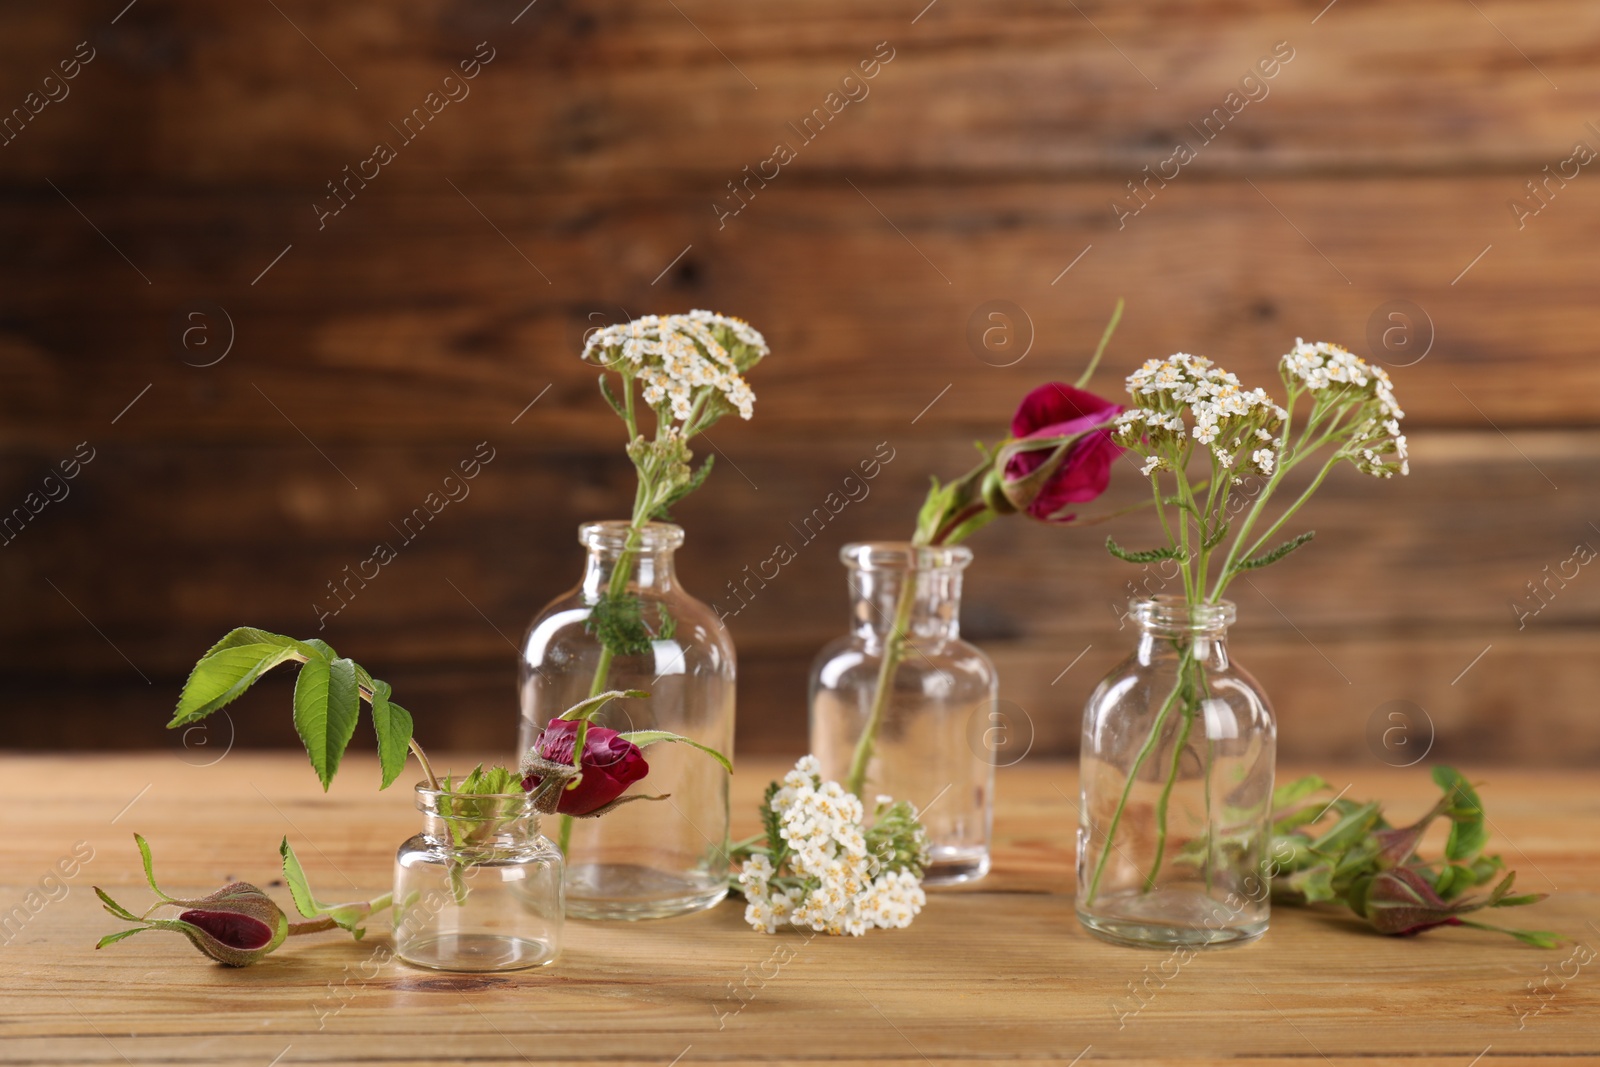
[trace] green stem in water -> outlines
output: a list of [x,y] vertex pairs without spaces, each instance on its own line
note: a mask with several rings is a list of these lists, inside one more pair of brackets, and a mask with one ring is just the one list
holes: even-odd
[[[1195,710],[1192,684],[1186,684],[1182,671],[1184,660],[1180,660],[1179,690],[1181,694],[1187,688],[1188,694],[1181,696],[1183,721],[1173,750],[1166,781],[1156,806],[1157,831],[1154,860],[1145,881],[1145,893],[1153,889],[1163,862],[1167,838],[1168,812],[1170,798],[1178,776],[1182,755],[1195,719]],[[1187,662],[1199,666],[1192,656],[1187,657]]]
[[1114,844],[1115,836],[1140,770],[1158,745],[1160,735],[1175,701],[1179,695],[1187,663],[1193,656],[1192,647],[1184,650],[1179,663],[1178,678],[1159,711],[1146,739],[1129,771],[1122,793],[1107,830],[1106,839],[1089,886],[1085,906],[1092,905]]
[[846,790],[860,798],[865,787],[867,770],[874,751],[876,738],[891,699],[893,678],[903,656],[904,642],[915,601],[917,574],[914,566],[906,572],[897,602],[896,612],[890,628],[884,639],[881,659],[869,716],[856,746],[845,786]]

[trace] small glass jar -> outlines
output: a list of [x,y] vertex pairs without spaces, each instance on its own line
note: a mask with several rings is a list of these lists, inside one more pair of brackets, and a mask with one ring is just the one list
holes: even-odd
[[[522,644],[519,754],[528,752],[546,722],[596,693],[608,690],[644,690],[647,699],[615,698],[591,721],[619,732],[656,729],[677,733],[732,757],[734,739],[735,659],[731,636],[710,607],[688,594],[677,581],[673,553],[684,541],[680,526],[651,522],[633,534],[627,521],[582,524],[578,539],[588,552],[582,579],[574,589],[547,605],[529,628]],[[644,919],[670,916],[711,907],[726,897],[728,888],[729,776],[715,760],[685,744],[659,744],[648,749],[649,776],[634,790],[670,799],[630,803],[596,819],[554,819],[553,828],[566,824],[566,840],[555,830],[567,859],[567,913],[589,919]],[[606,650],[589,625],[597,603],[619,595],[637,599],[638,616],[651,639],[643,650],[627,655]]]
[[878,794],[908,801],[918,809],[931,845],[925,885],[951,884],[981,878],[989,869],[995,758],[975,737],[982,737],[996,704],[997,674],[987,655],[958,636],[962,572],[973,556],[967,547],[929,547],[893,542],[847,544],[839,554],[848,571],[852,611],[852,631],[824,647],[814,661],[809,684],[810,740],[824,777],[852,788],[864,730],[876,717],[878,725],[858,792],[869,814]]
[[539,833],[539,817],[529,794],[457,797],[419,784],[416,788],[417,806],[424,814],[423,830],[402,844],[396,855],[393,910],[395,952],[406,962],[426,968],[466,972],[514,971],[551,964],[559,955],[563,923],[563,859],[558,849]]
[[1132,602],[1130,615],[1139,628],[1137,650],[1101,681],[1085,706],[1081,750],[1077,915],[1090,932],[1116,943],[1159,946],[1205,946],[1252,941],[1267,930],[1270,907],[1269,848],[1276,731],[1274,714],[1254,679],[1229,657],[1226,630],[1236,617],[1232,602],[1192,605],[1182,598],[1160,596]]

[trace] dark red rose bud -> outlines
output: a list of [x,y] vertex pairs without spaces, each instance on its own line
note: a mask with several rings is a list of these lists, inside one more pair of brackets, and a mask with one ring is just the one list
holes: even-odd
[[1038,520],[1068,523],[1075,517],[1066,510],[1070,505],[1095,499],[1108,487],[1111,465],[1124,449],[1112,440],[1109,429],[1097,429],[1124,411],[1122,406],[1065,383],[1048,383],[1031,391],[1022,401],[1013,418],[1012,437],[1018,441],[1059,440],[1064,447],[1027,449],[1010,446],[1004,469],[1004,493],[1013,505]]
[[[581,765],[582,777],[577,787],[562,792],[557,808],[559,815],[586,816],[619,798],[631,784],[645,778],[649,768],[640,748],[611,729],[590,725],[587,731]],[[547,724],[535,741],[533,749],[542,759],[571,766],[578,725],[577,721],[556,719]],[[529,774],[523,778],[523,788],[532,793],[542,780],[539,774]]]
[[198,949],[215,960],[231,966],[242,967],[257,961],[280,946],[288,935],[289,923],[287,915],[260,889],[248,883],[236,882],[204,898],[175,902],[190,906],[168,928],[183,932]]

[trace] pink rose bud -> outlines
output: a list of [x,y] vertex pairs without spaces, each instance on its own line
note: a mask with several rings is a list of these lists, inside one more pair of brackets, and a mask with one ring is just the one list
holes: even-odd
[[287,915],[260,889],[248,883],[235,882],[204,898],[176,902],[191,906],[166,928],[183,932],[199,950],[213,959],[230,966],[241,967],[256,962],[279,947],[288,935],[289,923]]

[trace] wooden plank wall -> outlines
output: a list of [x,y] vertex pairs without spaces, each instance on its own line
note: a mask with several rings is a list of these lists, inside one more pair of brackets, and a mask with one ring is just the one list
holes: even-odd
[[[1236,656],[1258,674],[1279,707],[1283,751],[1298,760],[1408,760],[1413,753],[1537,765],[1592,762],[1600,753],[1600,577],[1573,561],[1580,545],[1600,546],[1600,321],[1594,247],[1599,231],[1600,9],[1578,0],[972,3],[839,0],[756,6],[724,0],[414,0],[358,3],[59,0],[0,11],[0,508],[39,506],[0,548],[2,744],[38,747],[175,746],[160,727],[188,663],[231,624],[317,634],[316,603],[483,441],[494,454],[478,478],[320,633],[397,684],[429,744],[484,748],[511,741],[515,639],[538,607],[577,578],[576,523],[623,513],[631,494],[618,430],[575,357],[585,328],[629,314],[708,307],[746,316],[766,332],[775,353],[755,374],[757,418],[710,433],[727,463],[685,507],[684,580],[709,601],[760,560],[884,441],[894,453],[884,472],[730,622],[740,649],[741,748],[795,752],[802,744],[808,659],[847,621],[839,544],[906,534],[927,474],[962,470],[973,438],[998,436],[1018,396],[1039,381],[1075,376],[1118,295],[1129,308],[1097,384],[1106,392],[1139,360],[1179,349],[1206,353],[1258,381],[1297,335],[1341,341],[1390,365],[1407,412],[1415,475],[1403,482],[1338,475],[1306,514],[1317,545],[1241,586]],[[1103,555],[1103,529],[1063,532],[1015,520],[979,535],[964,610],[966,634],[992,652],[1038,751],[1071,752],[1083,696],[1130,645],[1115,608],[1147,575]],[[292,743],[282,682],[190,745]],[[974,309],[998,299],[1022,309],[1014,364],[967,341]],[[1368,326],[1399,300],[1425,313],[1407,347],[1371,348]],[[1372,747],[1395,707],[1407,711],[1411,749]],[[1133,518],[1112,528],[1128,544],[1153,533]],[[72,481],[45,481],[77,454]],[[1141,491],[1124,476],[1113,503]]]

